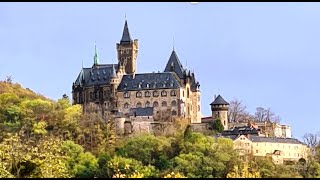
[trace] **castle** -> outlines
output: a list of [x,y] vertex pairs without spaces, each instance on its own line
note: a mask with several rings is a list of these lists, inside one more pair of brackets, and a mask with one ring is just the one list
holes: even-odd
[[119,43],[116,44],[118,64],[100,64],[98,54],[96,48],[93,60],[93,66],[88,68],[82,68],[76,80],[72,86],[72,96],[73,104],[82,104],[84,113],[92,111],[96,106],[105,117],[112,116],[118,116],[120,113],[122,117],[129,119],[132,116],[152,116],[154,121],[164,120],[165,121],[170,121],[174,118],[182,117],[188,119],[190,123],[201,123],[201,113],[200,84],[196,79],[194,73],[183,67],[174,48],[163,72],[137,73],[137,69],[136,65],[137,61],[139,45],[137,39],[132,40],[129,31],[127,20],[126,19],[124,26],[122,37]]

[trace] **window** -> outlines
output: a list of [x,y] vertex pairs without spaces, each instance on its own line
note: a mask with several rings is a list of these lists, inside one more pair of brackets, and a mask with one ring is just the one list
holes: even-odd
[[256,150],[256,153],[258,153],[258,150]]
[[148,100],[145,104],[145,107],[150,107],[150,102]]
[[145,92],[145,97],[150,97],[151,93],[148,91]]
[[198,111],[200,111],[200,105],[198,105]]
[[141,108],[142,106],[141,102],[138,102],[136,106],[137,108]]
[[187,88],[187,98],[189,98],[189,88]]
[[161,96],[164,96],[162,97],[167,96],[167,93],[164,89],[161,93]]
[[127,92],[124,93],[124,98],[129,98],[129,93]]
[[93,97],[93,92],[90,92],[90,98],[92,101]]
[[183,98],[184,96],[184,90],[183,92]]
[[176,96],[176,92],[177,91],[173,90],[170,92],[171,96]]
[[166,83],[164,81],[163,86],[164,87],[166,87]]
[[150,88],[150,84],[148,82],[146,85],[147,88]]
[[158,97],[159,95],[158,91],[153,91],[153,95],[154,97]]
[[178,114],[177,113],[174,109],[172,112],[173,117],[174,116]]
[[127,103],[125,103],[124,106],[125,109],[128,109],[129,108],[129,104]]
[[153,104],[153,107],[158,107],[159,105],[157,101],[156,100]]
[[156,88],[156,82],[154,82],[153,87],[154,88]]
[[173,87],[174,85],[173,81],[172,83],[171,81],[170,86]]
[[162,102],[162,107],[166,107],[167,106],[167,102],[165,101]]
[[137,92],[136,95],[136,97],[142,97],[142,93],[141,92]]
[[171,106],[176,106],[177,104],[175,100],[174,99],[171,103]]
[[138,86],[139,89],[141,89],[142,83],[139,83]]

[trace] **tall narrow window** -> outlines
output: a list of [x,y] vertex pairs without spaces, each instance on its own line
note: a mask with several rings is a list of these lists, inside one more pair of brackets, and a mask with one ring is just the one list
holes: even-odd
[[172,105],[173,107],[177,105],[176,101],[174,99],[171,103],[171,107]]
[[145,97],[150,97],[151,93],[148,91],[145,92]]
[[165,101],[162,102],[162,107],[166,107],[167,106],[167,102]]
[[158,97],[159,95],[158,91],[153,91],[153,95],[154,97]]
[[124,106],[125,109],[128,109],[129,108],[129,104],[127,103],[125,103]]
[[136,106],[137,108],[141,108],[142,106],[141,102],[138,102]]

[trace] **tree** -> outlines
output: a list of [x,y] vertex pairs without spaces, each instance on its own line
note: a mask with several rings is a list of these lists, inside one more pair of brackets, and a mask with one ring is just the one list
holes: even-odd
[[232,171],[227,174],[227,178],[259,178],[261,177],[259,171],[255,168],[250,167],[248,164],[249,163],[242,163],[239,165],[235,165]]
[[240,122],[244,120],[242,119],[241,118],[241,114],[242,116],[245,112],[246,108],[247,107],[242,104],[242,101],[238,100],[239,99],[235,99],[231,101],[229,106],[228,113],[228,121],[231,122]]
[[224,127],[221,122],[220,118],[218,118],[213,122],[212,126],[213,130],[215,130],[219,133],[221,133],[224,129]]
[[320,135],[319,133],[317,134],[308,133],[304,135],[303,138],[304,141],[311,150],[312,154],[315,155],[316,151],[315,151],[317,146],[319,146],[320,144]]

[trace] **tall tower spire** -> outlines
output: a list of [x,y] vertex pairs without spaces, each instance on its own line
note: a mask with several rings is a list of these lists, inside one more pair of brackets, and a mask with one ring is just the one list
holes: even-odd
[[96,46],[96,41],[95,43],[95,50],[94,61],[94,65],[97,65],[99,60]]
[[136,71],[136,65],[138,50],[138,40],[136,39],[132,40],[130,36],[127,20],[125,20],[125,22],[122,37],[119,43],[117,43],[118,59],[118,67],[124,67],[126,75],[127,74],[134,74]]
[[127,21],[127,19],[125,19],[125,23],[123,31],[123,34],[121,39],[120,42],[131,42],[132,41],[130,35],[128,26]]

